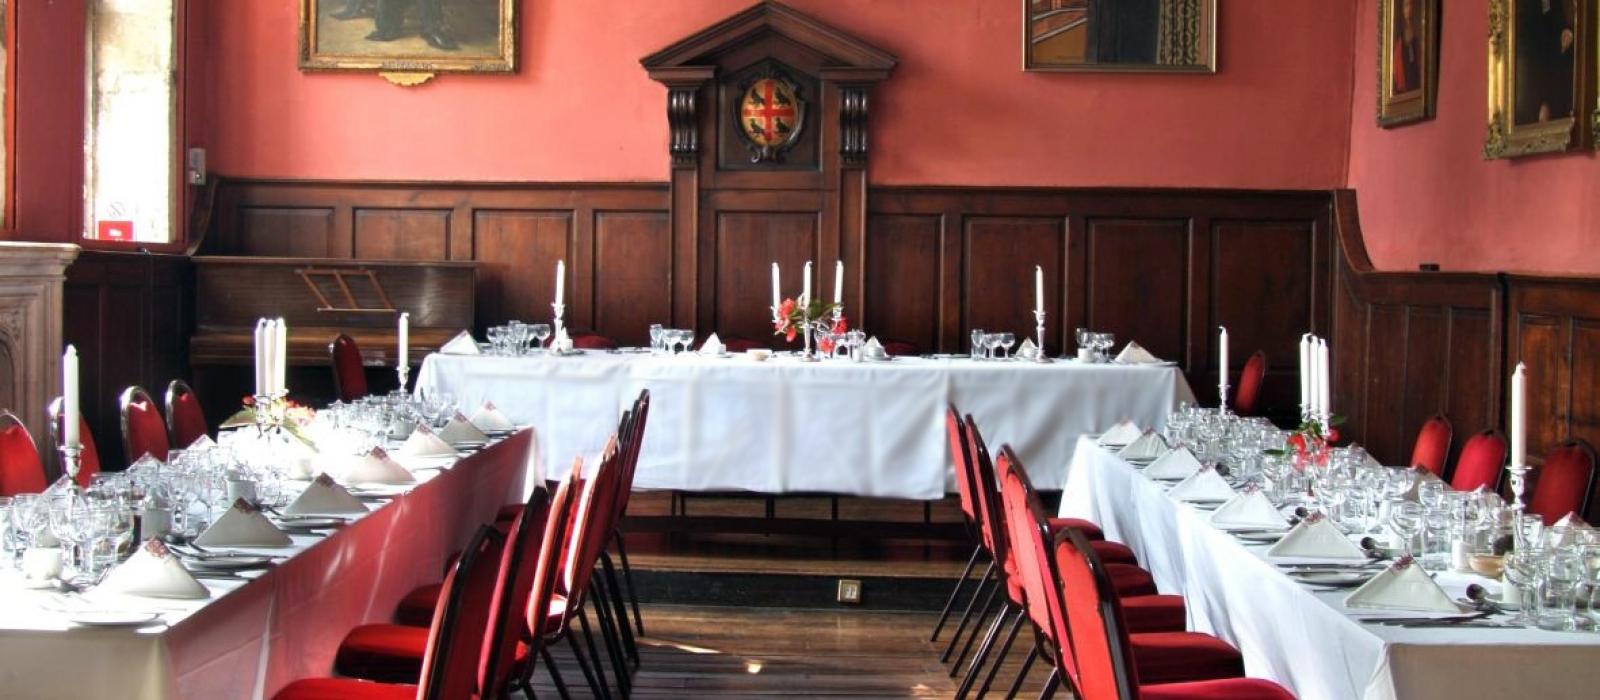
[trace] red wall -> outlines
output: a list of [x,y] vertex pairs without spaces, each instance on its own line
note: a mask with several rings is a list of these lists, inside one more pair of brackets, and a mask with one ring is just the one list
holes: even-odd
[[1375,126],[1376,0],[1361,0],[1355,59],[1356,82],[1352,110],[1348,185],[1357,190],[1363,231],[1374,265],[1390,269],[1414,269],[1419,262],[1436,262],[1448,270],[1508,270],[1554,273],[1600,273],[1600,257],[1592,254],[1600,232],[1600,164],[1591,152],[1484,162],[1480,154],[1486,127],[1487,4],[1485,0],[1443,2],[1438,114],[1432,121],[1386,130]]
[[83,173],[83,123],[85,69],[83,43],[85,17],[82,0],[63,0],[59,2],[10,3],[9,12],[15,13],[16,41],[13,51],[16,82],[14,148],[14,221],[7,224],[22,239],[68,242],[81,230]]
[[[1220,74],[1213,76],[1037,74],[1020,71],[1020,0],[793,0],[791,4],[897,54],[901,64],[874,100],[872,181],[884,184],[1191,186],[1202,187],[1325,188],[1343,185],[1351,85],[1350,47],[1357,19],[1349,2],[1285,0],[1221,3]],[[522,70],[515,76],[444,76],[419,88],[399,89],[370,74],[305,74],[296,69],[297,2],[239,2],[204,19],[212,71],[204,88],[212,169],[229,175],[298,178],[542,181],[662,180],[667,177],[665,93],[638,65],[639,58],[750,4],[751,0],[685,0],[613,3],[590,0],[523,1]]]

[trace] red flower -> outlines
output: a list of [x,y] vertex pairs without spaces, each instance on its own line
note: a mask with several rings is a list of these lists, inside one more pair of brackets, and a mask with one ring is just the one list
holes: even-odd
[[245,395],[242,400],[242,405],[248,407],[252,407],[255,405],[255,401],[254,397],[250,395]]
[[819,350],[824,354],[832,354],[835,348],[835,342],[830,338],[824,337],[818,340],[818,344]]
[[1289,436],[1287,440],[1288,445],[1294,449],[1297,453],[1302,454],[1306,453],[1307,449],[1307,443],[1305,438],[1302,434],[1296,433]]
[[786,340],[790,342],[794,341],[797,335],[797,329],[791,325],[786,328],[785,336]]
[[1340,438],[1340,434],[1337,428],[1330,427],[1327,433],[1326,440],[1327,442],[1332,443],[1337,442]]
[[846,318],[841,315],[835,322],[830,331],[835,334],[844,334],[848,329],[848,322]]

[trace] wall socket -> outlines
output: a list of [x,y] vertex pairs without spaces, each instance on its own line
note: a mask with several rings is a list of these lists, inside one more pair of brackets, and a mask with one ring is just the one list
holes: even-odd
[[853,579],[840,579],[838,583],[837,592],[837,602],[844,604],[851,604],[853,605],[862,603],[862,581]]

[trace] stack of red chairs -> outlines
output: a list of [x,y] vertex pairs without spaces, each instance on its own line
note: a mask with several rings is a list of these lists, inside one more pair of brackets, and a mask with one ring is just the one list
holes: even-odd
[[[1071,526],[1052,533],[1033,486],[1010,446],[1003,446],[998,470],[1002,471],[1007,529],[1026,610],[1038,636],[1034,654],[1048,654],[1055,665],[1040,697],[1049,697],[1064,681],[1081,700],[1129,700],[1135,698],[1230,698],[1241,700],[1294,697],[1272,682],[1245,678],[1245,661],[1235,648],[1211,635],[1181,630],[1141,630],[1128,613],[1129,594],[1118,584],[1114,564],[1105,564],[1089,537]],[[1048,545],[1052,536],[1059,546],[1054,567]],[[1029,657],[1012,691],[1018,687],[1035,657]]]

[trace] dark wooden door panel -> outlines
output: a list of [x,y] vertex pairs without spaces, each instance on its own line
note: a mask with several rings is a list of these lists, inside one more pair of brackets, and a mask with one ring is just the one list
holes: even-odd
[[929,215],[883,215],[871,217],[866,244],[866,315],[864,320],[847,308],[845,313],[865,322],[866,330],[883,338],[897,339],[915,343],[925,351],[933,351],[937,345],[939,325],[939,277],[941,218]]
[[670,220],[664,212],[597,212],[595,218],[595,267],[593,275],[596,330],[620,343],[640,346],[648,344],[648,327],[654,323],[665,323],[671,314],[670,272],[672,265]]
[[238,210],[236,236],[238,254],[269,257],[348,257],[352,251],[330,251],[327,246],[333,231],[334,209],[318,207],[296,208],[266,207],[244,207]]
[[[1035,307],[1035,265],[1042,267],[1045,275],[1046,314],[1048,318],[1059,318],[1062,283],[1061,272],[1065,246],[1064,219],[1053,218],[980,216],[966,218],[964,225],[964,315],[968,329],[980,328],[990,332],[1014,332],[1020,340],[1033,335],[1036,324],[1032,311]],[[963,338],[963,349],[971,341]]]
[[[568,260],[567,290],[569,294],[576,283],[577,270],[572,265],[572,215],[564,211],[479,210],[474,217],[474,259],[480,262],[478,270],[478,325],[483,328],[513,320],[528,322],[549,322],[553,317],[554,287],[557,260]],[[569,303],[568,319],[574,312]]]
[[[1188,290],[1188,224],[1182,220],[1089,219],[1086,226],[1086,326],[1097,331],[1114,333],[1119,346],[1133,339],[1162,359],[1182,361],[1187,332]],[[1075,349],[1075,340],[1069,336],[1069,341]]]
[[357,209],[355,213],[354,244],[355,257],[368,259],[449,260],[449,210],[411,209]]
[[[1212,286],[1216,313],[1211,325],[1228,326],[1230,337],[1230,365],[1236,372],[1256,349],[1266,350],[1273,374],[1295,374],[1298,370],[1298,337],[1311,328],[1313,248],[1312,227],[1302,222],[1248,222],[1228,221],[1214,225]],[[1207,363],[1215,366],[1214,348]]]
[[[803,286],[802,266],[807,260],[815,261],[819,222],[817,215],[808,213],[774,212],[724,212],[718,214],[715,223],[715,272],[714,329],[724,333],[759,339],[771,337],[771,262],[780,264],[783,298],[799,297]],[[830,293],[822,285],[831,279],[831,271],[821,274],[819,264],[813,270],[813,295],[826,300]]]
[[1572,328],[1570,397],[1567,410],[1571,420],[1567,437],[1583,438],[1593,444],[1600,444],[1600,323],[1593,319],[1576,320]]

